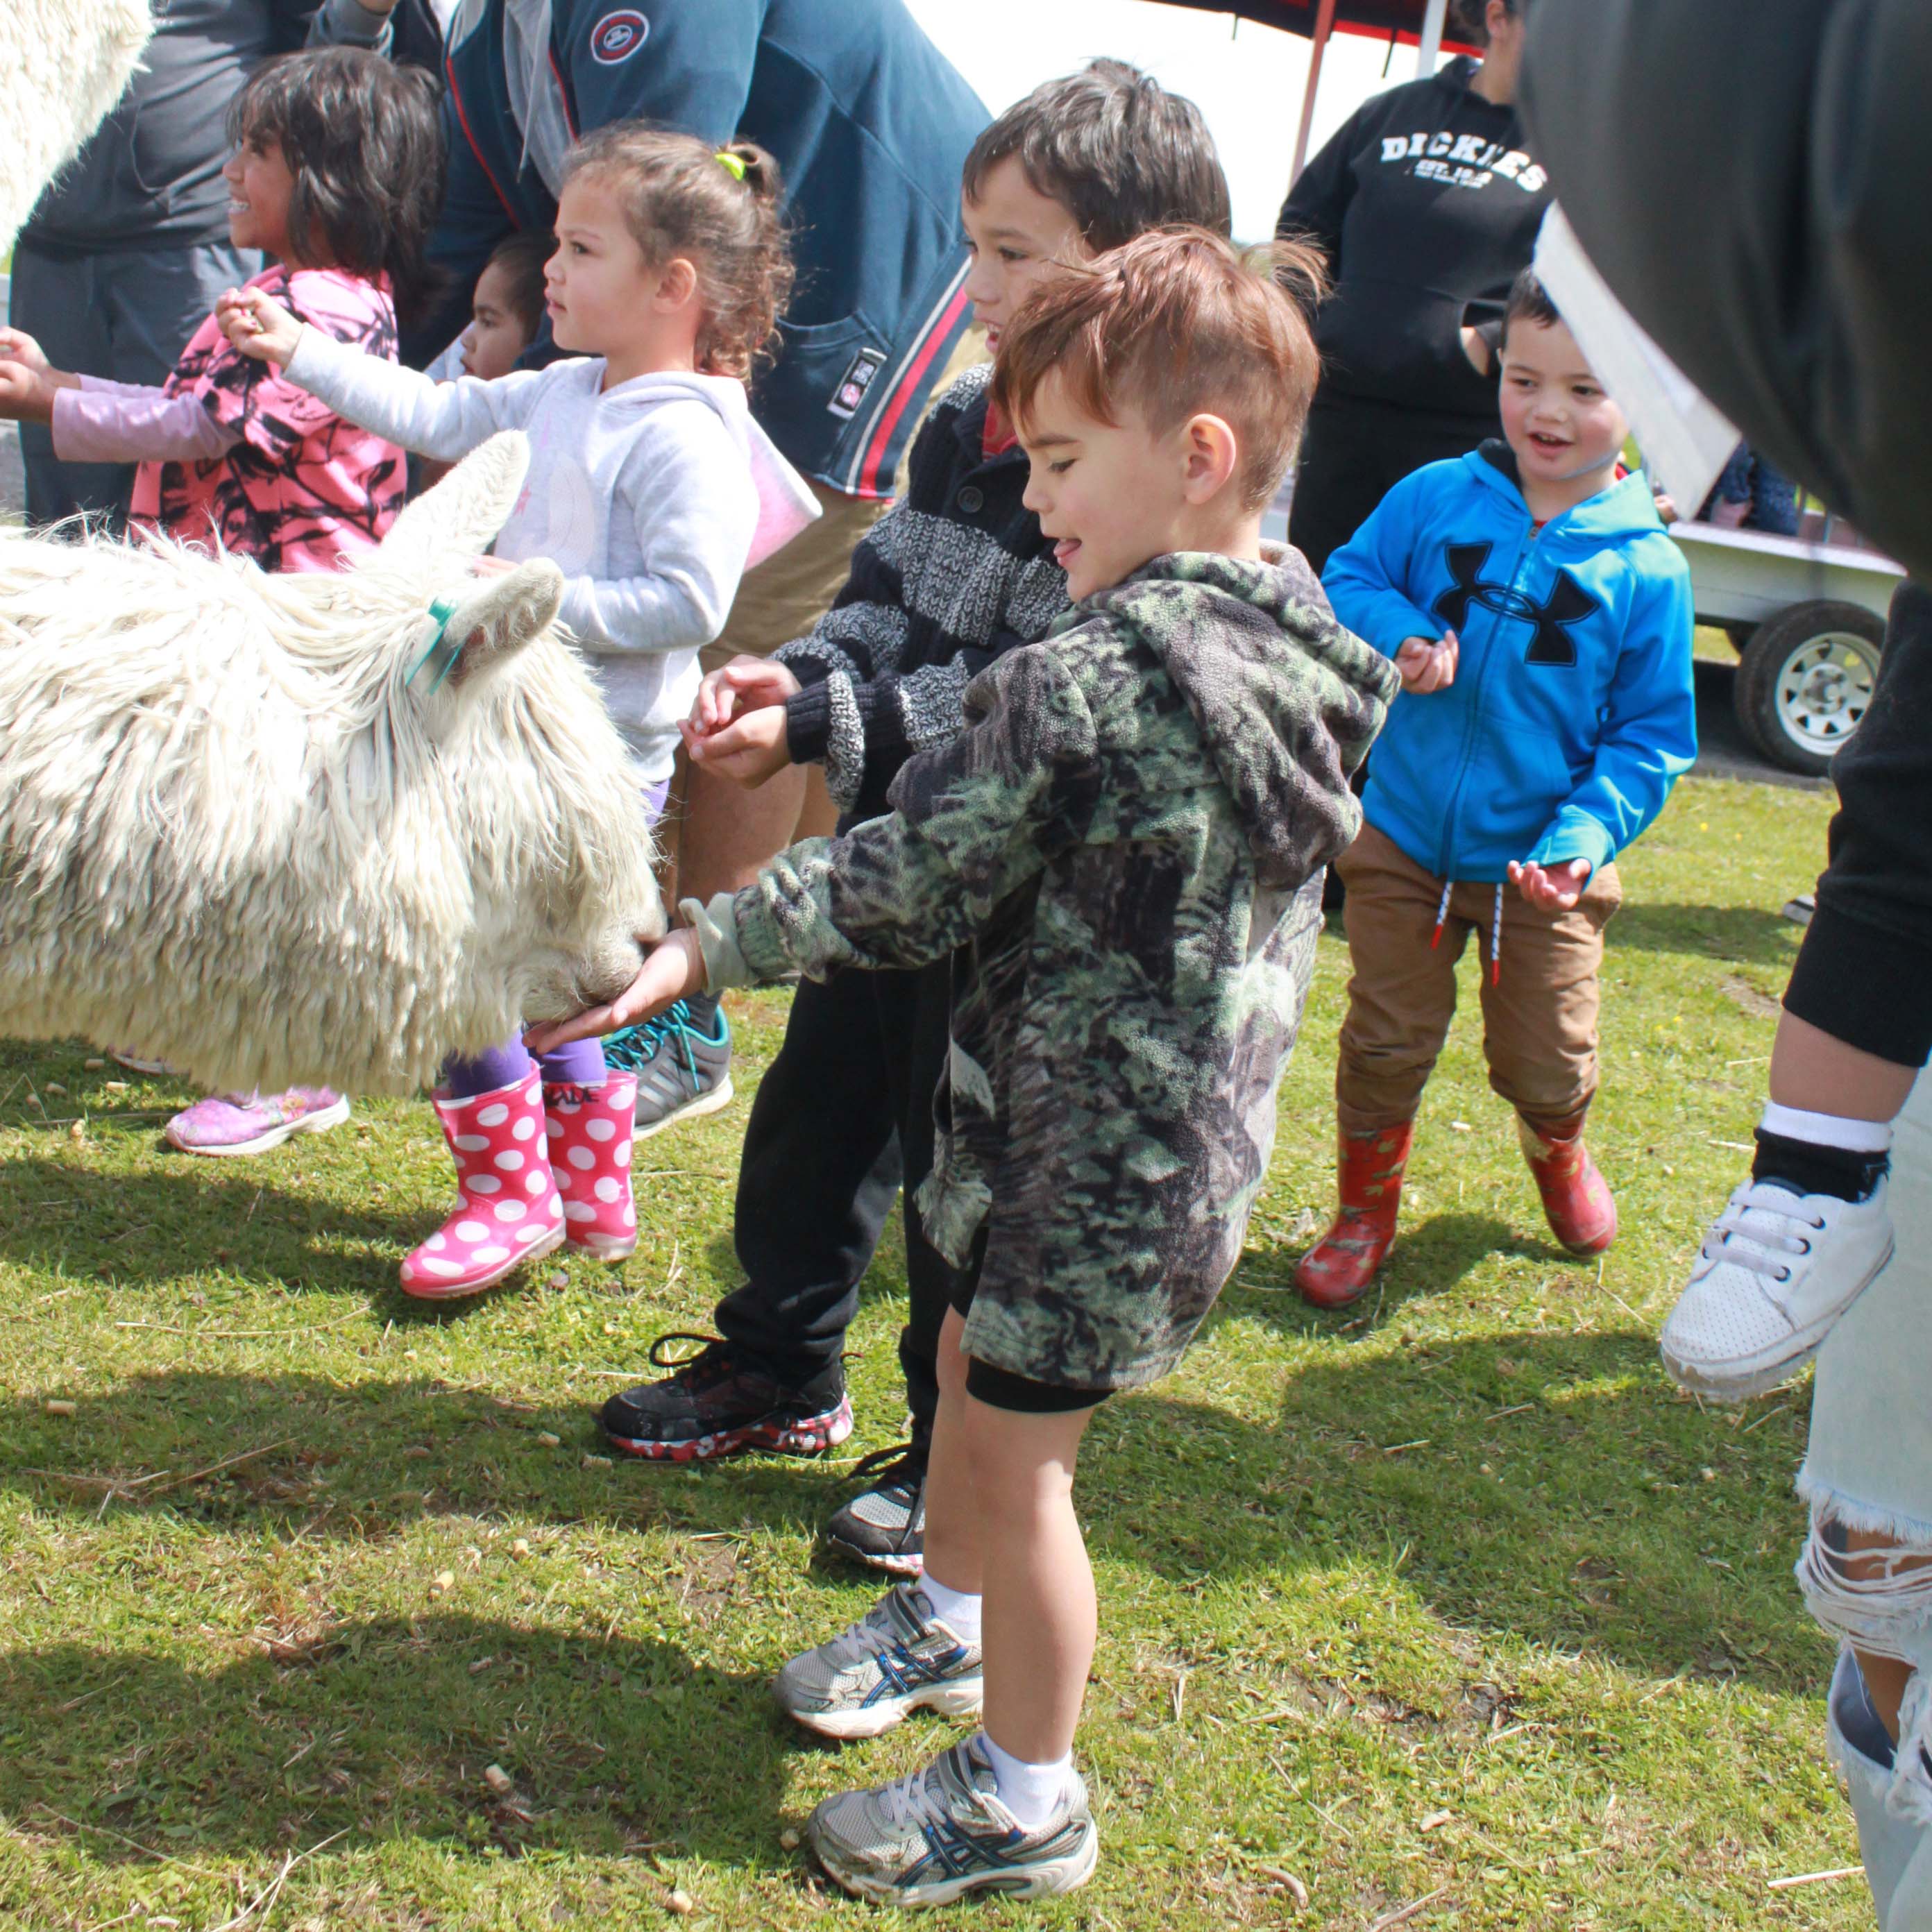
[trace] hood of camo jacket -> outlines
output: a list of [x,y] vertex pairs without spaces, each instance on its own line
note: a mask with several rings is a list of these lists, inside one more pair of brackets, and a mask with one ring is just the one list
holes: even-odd
[[1376,744],[1362,804],[1367,820],[1436,878],[1489,883],[1505,880],[1510,862],[1608,863],[1650,824],[1696,754],[1690,582],[1684,556],[1663,530],[1642,472],[1631,474],[1538,528],[1522,496],[1508,446],[1497,439],[1463,458],[1425,466],[1397,484],[1324,571],[1323,585],[1340,621],[1391,658],[1406,639],[1456,632],[1461,649],[1454,683],[1442,691],[1402,694]]
[[1112,589],[1095,593],[1058,619],[1050,636],[1102,613],[1137,636],[1156,656],[1198,727],[1200,743],[1221,780],[1264,876],[1300,881],[1340,854],[1360,827],[1360,808],[1348,784],[1400,688],[1400,676],[1388,659],[1338,623],[1320,585],[1298,551],[1270,546],[1268,556],[1254,561],[1201,552],[1156,557]]

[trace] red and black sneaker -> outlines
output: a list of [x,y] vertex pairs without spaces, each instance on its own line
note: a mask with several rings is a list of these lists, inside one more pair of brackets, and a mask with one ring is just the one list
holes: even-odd
[[[714,1460],[746,1450],[760,1450],[800,1456],[814,1455],[844,1441],[852,1432],[853,1416],[840,1366],[836,1363],[801,1388],[789,1387],[737,1353],[721,1338],[675,1331],[659,1336],[651,1346],[651,1365],[672,1370],[667,1377],[612,1396],[599,1414],[600,1426],[615,1447],[639,1457],[681,1462]],[[677,1341],[700,1343],[698,1354],[674,1363],[662,1351]]]

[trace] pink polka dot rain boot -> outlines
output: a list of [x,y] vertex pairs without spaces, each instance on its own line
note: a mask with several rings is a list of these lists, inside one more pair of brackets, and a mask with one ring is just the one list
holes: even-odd
[[480,1293],[525,1262],[550,1253],[564,1238],[563,1207],[550,1169],[540,1076],[533,1066],[522,1081],[494,1091],[460,1099],[436,1096],[432,1100],[456,1166],[460,1201],[456,1211],[400,1264],[404,1292],[421,1299],[455,1298]]
[[612,1069],[600,1088],[545,1084],[543,1095],[551,1166],[562,1201],[568,1240],[604,1261],[615,1262],[632,1253],[637,1244],[637,1220],[630,1178],[637,1081],[635,1072]]

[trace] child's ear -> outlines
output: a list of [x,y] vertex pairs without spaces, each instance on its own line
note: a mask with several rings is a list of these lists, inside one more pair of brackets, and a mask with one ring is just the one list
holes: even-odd
[[655,306],[668,311],[682,308],[694,296],[698,286],[696,266],[687,257],[675,256],[662,269],[653,299]]
[[1183,490],[1185,500],[1192,504],[1204,504],[1219,494],[1235,475],[1240,460],[1239,442],[1231,425],[1222,417],[1202,412],[1188,419],[1182,430]]

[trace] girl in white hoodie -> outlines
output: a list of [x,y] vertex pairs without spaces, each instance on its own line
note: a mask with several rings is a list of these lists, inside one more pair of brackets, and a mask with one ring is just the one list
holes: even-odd
[[[444,383],[364,355],[303,325],[257,288],[230,292],[218,310],[231,341],[274,363],[344,416],[426,457],[452,462],[501,429],[523,429],[532,446],[525,489],[481,572],[543,556],[558,563],[567,578],[560,616],[584,645],[654,815],[662,809],[679,736],[700,683],[698,648],[720,634],[743,571],[775,551],[818,514],[814,498],[749,416],[745,382],[771,340],[791,281],[774,164],[749,142],[717,149],[694,138],[622,122],[603,128],[573,151],[556,218],[557,248],[546,269],[547,306],[556,346],[575,355],[541,370]],[[434,1102],[455,1161],[462,1198],[454,1214],[402,1264],[404,1291],[435,1299],[476,1293],[566,1239],[613,1261],[631,1252],[637,1239],[628,1174],[636,1075],[606,1069],[601,1052],[546,1055],[539,1069],[515,1039],[473,1061],[452,1061]]]

